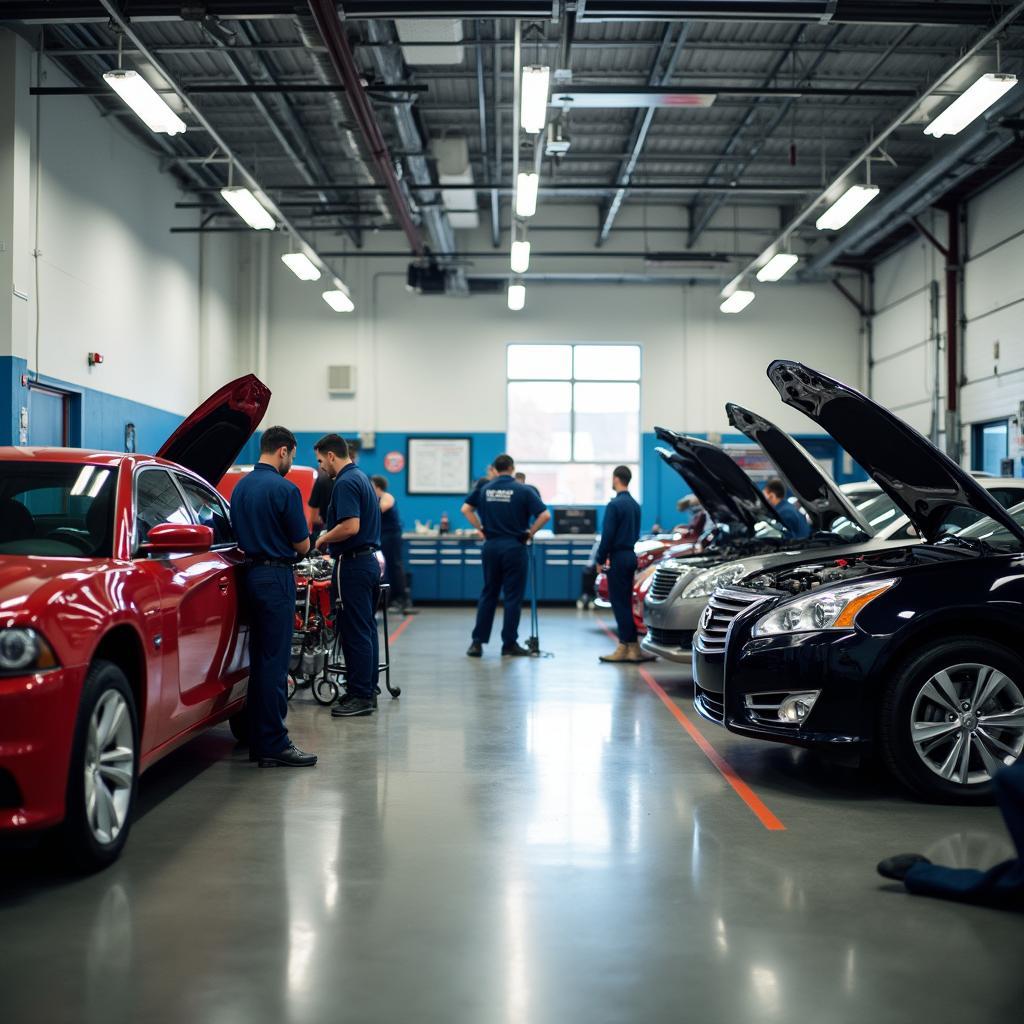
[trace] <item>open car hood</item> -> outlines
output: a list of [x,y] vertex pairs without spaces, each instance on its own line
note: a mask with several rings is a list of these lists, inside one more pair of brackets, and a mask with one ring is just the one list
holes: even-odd
[[185,467],[215,486],[236,461],[243,448],[264,416],[271,396],[270,390],[254,375],[250,374],[232,381],[213,394],[183,421],[156,454],[160,457]]
[[759,521],[773,522],[781,531],[785,529],[764,497],[744,471],[720,448],[705,441],[677,434],[665,428],[655,427],[656,435],[671,446],[671,451],[658,448],[658,454],[684,478],[713,521],[734,526],[751,535]]
[[828,530],[838,517],[845,517],[851,521],[867,536],[873,535],[873,529],[859,514],[854,506],[806,449],[787,433],[757,414],[733,403],[726,403],[726,409],[730,424],[762,448],[777,468],[780,475],[799,500],[816,530]]
[[776,360],[768,367],[768,376],[786,404],[803,412],[830,434],[904,510],[924,540],[934,542],[942,536],[941,527],[955,509],[968,508],[996,520],[1024,545],[1024,531],[1004,508],[969,474],[906,423],[864,395],[842,383],[794,361]]

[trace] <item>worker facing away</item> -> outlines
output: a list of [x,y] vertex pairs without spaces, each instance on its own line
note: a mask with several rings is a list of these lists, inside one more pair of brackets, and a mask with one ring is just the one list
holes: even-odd
[[611,654],[599,657],[602,662],[624,662],[635,663],[654,659],[641,651],[637,638],[637,631],[632,612],[632,598],[637,562],[634,548],[640,534],[641,508],[629,492],[632,474],[628,467],[620,465],[613,470],[612,486],[616,496],[606,506],[596,559],[598,566],[607,563],[608,593],[616,622],[619,643]]
[[785,528],[785,539],[799,540],[809,537],[812,531],[809,522],[794,504],[786,500],[786,489],[780,478],[772,478],[767,481],[762,490],[763,495]]
[[336,612],[336,629],[341,643],[346,670],[346,693],[332,709],[331,714],[338,719],[371,715],[376,708],[379,667],[379,642],[376,617],[382,571],[379,556],[381,537],[381,513],[377,495],[369,478],[352,462],[346,441],[337,434],[327,434],[313,446],[319,465],[334,481],[324,532],[317,540],[317,549],[326,549],[335,559],[332,594]]
[[390,600],[392,605],[398,608],[406,615],[412,612],[407,580],[402,559],[402,525],[395,496],[388,491],[388,479],[381,475],[373,475],[371,481],[378,497],[381,515],[381,550],[385,560],[385,580],[390,586]]
[[250,668],[247,703],[250,732],[250,758],[258,761],[260,767],[308,767],[316,764],[317,756],[301,751],[290,741],[284,721],[287,713],[287,679],[291,655],[296,596],[293,563],[309,551],[309,533],[298,487],[284,480],[293,463],[297,440],[288,429],[274,425],[262,434],[260,459],[254,469],[239,482],[231,497],[231,518],[240,546],[247,558],[242,573],[243,592],[250,620],[249,639]]
[[476,622],[467,654],[471,657],[482,657],[483,645],[489,642],[499,595],[503,598],[502,656],[528,656],[531,652],[518,644],[518,629],[527,582],[529,558],[527,546],[534,536],[550,519],[550,514],[537,492],[514,479],[514,460],[506,453],[494,459],[495,478],[470,494],[461,511],[484,540],[483,557],[484,585],[478,603]]

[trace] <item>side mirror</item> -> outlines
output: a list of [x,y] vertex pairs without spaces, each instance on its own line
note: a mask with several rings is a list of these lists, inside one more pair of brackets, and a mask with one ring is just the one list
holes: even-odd
[[178,552],[183,553],[209,551],[213,544],[213,530],[208,526],[188,524],[163,523],[155,526],[149,530],[146,541],[140,545],[140,552],[145,554]]

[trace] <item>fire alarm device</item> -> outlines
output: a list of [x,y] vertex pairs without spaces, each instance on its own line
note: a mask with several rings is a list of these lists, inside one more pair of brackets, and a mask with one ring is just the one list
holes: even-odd
[[90,352],[88,355],[88,364],[90,367],[100,365],[104,362],[104,358],[102,354],[97,352]]

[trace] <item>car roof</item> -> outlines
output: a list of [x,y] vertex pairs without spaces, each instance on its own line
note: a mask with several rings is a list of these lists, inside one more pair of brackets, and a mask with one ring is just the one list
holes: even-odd
[[63,447],[9,446],[0,446],[0,461],[30,461],[54,463],[68,463],[78,465],[105,465],[115,469],[126,463],[133,465],[154,465],[195,475],[185,468],[155,456],[135,453],[122,453],[99,450]]
[[[978,476],[974,473],[980,486],[989,491],[1007,488],[1020,491],[1021,502],[1015,502],[1011,507],[1024,501],[1024,479],[1011,477],[1000,477],[991,475]],[[909,518],[905,513],[898,516],[887,524],[879,529],[877,536],[887,539],[905,527]]]

